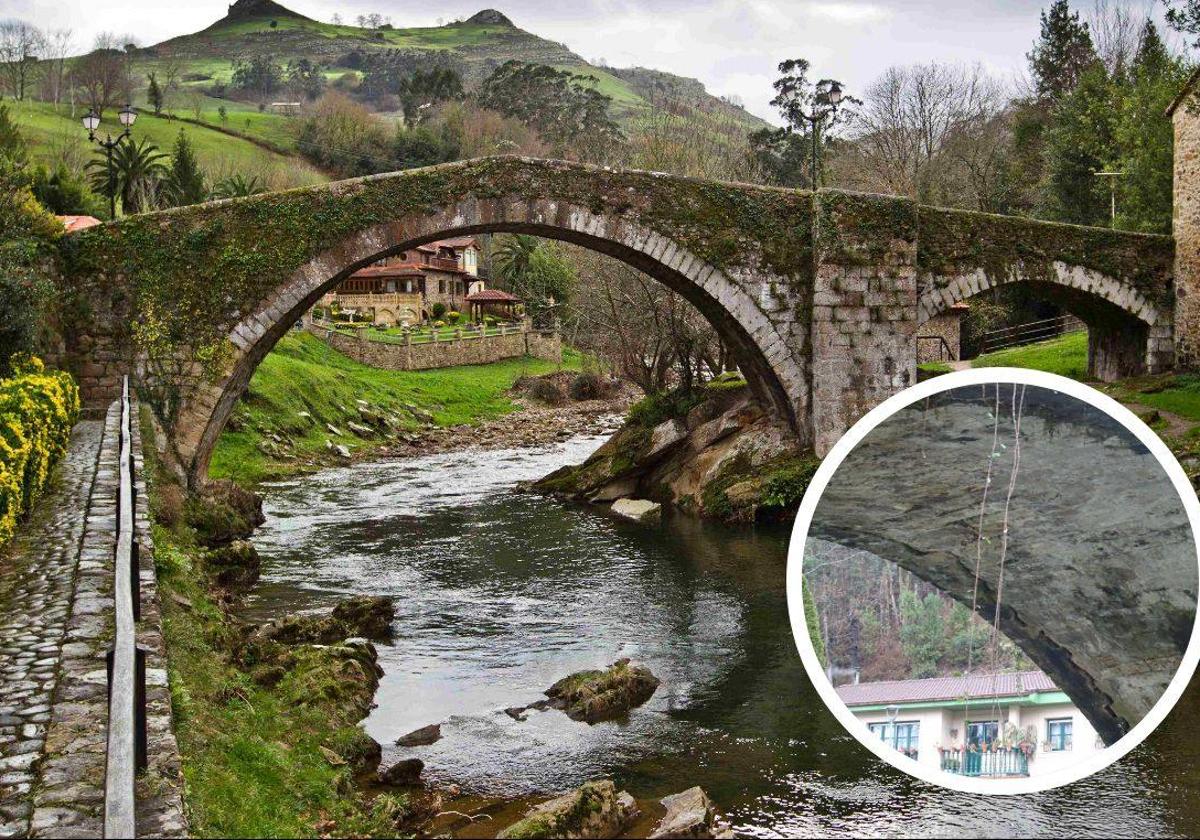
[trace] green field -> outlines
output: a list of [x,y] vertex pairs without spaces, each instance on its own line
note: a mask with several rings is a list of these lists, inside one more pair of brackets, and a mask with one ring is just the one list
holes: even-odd
[[[491,364],[409,372],[383,370],[360,364],[339,353],[307,333],[285,336],[255,372],[248,390],[220,438],[210,466],[210,476],[250,484],[327,464],[326,440],[347,445],[352,451],[365,452],[384,444],[382,439],[366,440],[348,433],[347,422],[360,420],[356,400],[365,400],[373,407],[400,415],[413,430],[421,425],[409,407],[431,414],[435,425],[444,426],[472,423],[506,414],[515,407],[507,392],[519,376],[544,374],[558,368],[554,363],[525,357]],[[291,442],[293,457],[281,459],[263,451],[263,444],[274,436]],[[565,350],[563,368],[578,369],[581,363],[577,354]],[[343,432],[341,436],[329,433],[327,422]]]
[[1082,380],[1087,379],[1087,332],[1079,331],[1051,340],[981,355],[970,362],[973,368],[1002,366],[1034,369]]
[[[280,189],[317,183],[329,180],[323,173],[299,157],[282,154],[251,142],[213,129],[142,113],[132,129],[135,138],[148,138],[165,152],[169,152],[179,132],[184,131],[191,141],[201,166],[215,179],[238,173],[248,176],[256,175],[270,187]],[[78,164],[91,159],[95,152],[78,120],[83,110],[77,106],[74,119],[69,106],[61,104],[57,110],[51,103],[25,101],[8,103],[11,115],[30,144],[34,158],[49,162],[63,160]],[[99,133],[116,134],[119,129],[115,112],[106,114]],[[240,117],[231,114],[231,123]],[[254,117],[273,116],[254,113]]]

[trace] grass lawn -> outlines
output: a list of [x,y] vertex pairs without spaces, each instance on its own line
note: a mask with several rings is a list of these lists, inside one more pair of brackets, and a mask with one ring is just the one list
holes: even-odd
[[[215,179],[235,173],[258,176],[276,189],[324,182],[329,178],[299,157],[286,155],[266,149],[247,140],[193,124],[142,114],[133,127],[134,139],[148,138],[164,152],[169,152],[182,129],[191,141],[201,166]],[[67,158],[83,161],[91,159],[95,145],[90,143],[77,118],[83,111],[77,107],[76,119],[72,118],[69,106],[61,104],[57,112],[51,102],[9,102],[10,112],[23,134],[30,143],[34,158],[48,161]],[[116,134],[119,128],[114,111],[107,114],[99,132]],[[244,117],[230,114],[231,124]],[[256,112],[252,119],[264,117]]]
[[1080,331],[1047,341],[1016,347],[982,355],[971,361],[972,368],[1002,366],[1035,369],[1065,376],[1083,381],[1087,379],[1087,332]]
[[[448,426],[477,422],[509,413],[515,407],[507,392],[519,376],[544,374],[558,369],[554,363],[526,357],[491,364],[408,372],[377,369],[353,361],[307,333],[286,335],[261,364],[216,446],[209,475],[250,484],[319,467],[326,463],[326,440],[344,444],[354,451],[370,451],[386,441],[363,439],[348,433],[347,422],[360,421],[356,400],[366,400],[372,407],[400,415],[413,430],[421,426],[411,407],[432,416],[435,425]],[[269,453],[274,436],[291,443],[292,457],[286,459]],[[580,368],[579,354],[565,350],[563,369]],[[343,435],[330,434],[325,424],[333,424]]]

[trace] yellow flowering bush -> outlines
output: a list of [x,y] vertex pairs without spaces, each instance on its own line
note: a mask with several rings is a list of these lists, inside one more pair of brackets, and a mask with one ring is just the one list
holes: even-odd
[[12,377],[0,381],[0,546],[11,538],[19,518],[28,511],[47,482],[52,468],[67,450],[71,431],[78,417],[80,406],[78,387],[70,375],[60,371],[47,372],[39,358],[18,354],[11,359]]

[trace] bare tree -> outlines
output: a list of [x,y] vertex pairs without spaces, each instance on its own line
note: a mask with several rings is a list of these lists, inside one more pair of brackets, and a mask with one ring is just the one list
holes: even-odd
[[63,28],[48,31],[44,34],[42,57],[45,70],[42,77],[42,88],[41,99],[54,103],[57,108],[67,90],[67,59],[73,52],[72,30]]
[[119,39],[105,32],[97,36],[93,50],[76,61],[71,73],[73,81],[88,106],[101,115],[107,109],[130,99],[131,84],[125,52],[119,45]]
[[31,24],[15,19],[0,21],[0,68],[3,72],[4,87],[13,98],[20,101],[24,99],[39,70],[39,55],[45,45],[45,37],[41,30]]
[[1006,88],[979,67],[934,63],[890,68],[866,90],[862,105],[852,124],[853,142],[844,144],[830,165],[837,183],[859,189],[911,196],[924,201],[990,209],[991,179],[999,175],[998,158],[1004,147],[1003,116],[1008,100]]
[[1122,75],[1129,66],[1137,52],[1144,24],[1152,12],[1153,4],[1145,1],[1139,8],[1134,4],[1095,0],[1093,9],[1086,19],[1097,54],[1112,77]]

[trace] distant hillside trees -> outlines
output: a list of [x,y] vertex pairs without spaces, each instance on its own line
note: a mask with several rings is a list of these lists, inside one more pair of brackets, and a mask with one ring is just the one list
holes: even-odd
[[3,74],[4,88],[10,96],[19,101],[24,99],[33,86],[34,79],[39,70],[39,56],[46,43],[45,37],[41,30],[34,26],[21,20],[11,19],[0,21],[0,70]]
[[70,72],[72,80],[84,103],[101,115],[110,108],[117,107],[131,100],[132,83],[126,54],[116,45],[118,39],[106,32],[96,37],[93,50],[75,61]]
[[244,92],[260,103],[265,103],[269,97],[281,89],[284,81],[284,68],[271,54],[252,56],[249,60],[234,60],[230,83],[234,89]]
[[595,159],[600,158],[623,141],[623,134],[610,114],[611,98],[595,89],[594,78],[560,70],[544,65],[509,60],[500,66],[484,80],[475,95],[480,106],[517,119],[535,128],[542,137],[562,152],[573,150]]

